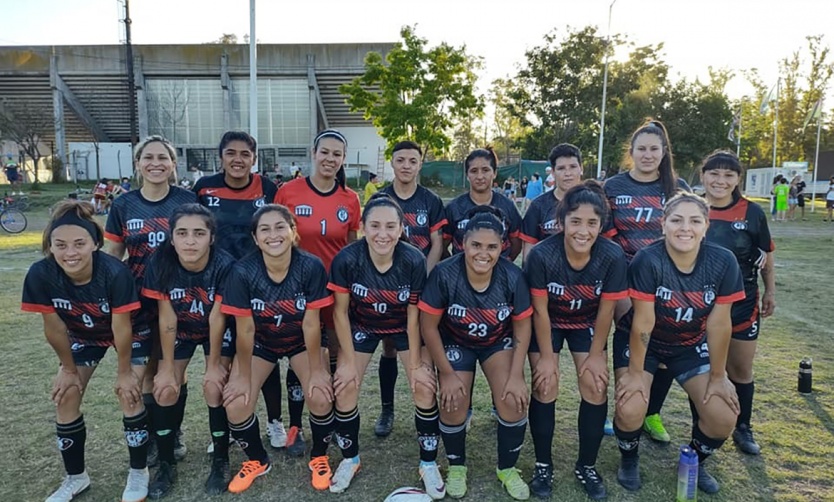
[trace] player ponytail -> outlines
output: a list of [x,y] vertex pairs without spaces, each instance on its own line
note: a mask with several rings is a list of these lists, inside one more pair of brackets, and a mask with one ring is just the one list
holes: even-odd
[[498,168],[498,158],[492,146],[488,145],[486,147],[473,150],[467,156],[464,163],[465,169],[468,171],[470,163],[477,158],[482,158],[487,160],[493,171],[497,172]]
[[346,174],[344,164],[344,159],[346,158],[347,142],[346,138],[340,131],[333,129],[325,129],[316,136],[313,147],[314,152],[318,151],[320,141],[325,138],[331,138],[341,142],[344,146],[344,150],[342,158],[342,162],[335,176],[337,184],[344,190],[346,189]]
[[85,229],[89,233],[95,244],[97,249],[101,249],[104,241],[103,237],[104,233],[101,227],[94,217],[95,209],[91,202],[68,199],[60,202],[54,207],[51,217],[46,226],[42,238],[42,253],[47,257],[51,257],[51,234],[57,228],[63,225],[71,225],[78,226]]
[[[710,170],[723,169],[729,170],[735,172],[739,175],[739,182],[743,174],[743,170],[738,158],[734,153],[727,150],[715,150],[704,159],[701,165],[700,170],[702,174]],[[733,198],[738,200],[742,195],[740,189],[740,181],[734,189],[732,193]]]
[[211,236],[210,257],[214,255],[215,250],[216,222],[214,215],[205,207],[196,203],[187,203],[176,208],[170,217],[168,222],[169,234],[152,257],[160,286],[164,292],[172,288],[177,269],[180,265],[179,257],[173,245],[173,237],[178,221],[185,216],[198,216],[202,218]]
[[602,226],[607,220],[610,210],[606,197],[601,184],[595,180],[587,180],[568,190],[562,200],[558,203],[556,211],[556,219],[564,229],[567,215],[577,210],[580,205],[586,204],[591,206],[598,217]]

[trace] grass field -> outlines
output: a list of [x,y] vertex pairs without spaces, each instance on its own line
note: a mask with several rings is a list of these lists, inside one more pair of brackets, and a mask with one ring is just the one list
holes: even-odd
[[[730,441],[714,458],[712,471],[723,485],[720,494],[711,497],[700,494],[701,500],[728,501],[768,500],[791,501],[834,501],[834,399],[830,383],[834,377],[834,351],[832,345],[831,273],[826,256],[834,250],[834,224],[822,222],[819,210],[808,222],[775,225],[777,280],[777,315],[764,322],[756,365],[757,392],[752,420],[763,452],[759,458],[739,454]],[[54,438],[54,412],[48,394],[58,361],[44,339],[39,316],[19,312],[21,285],[28,265],[40,257],[39,248],[47,204],[30,213],[30,230],[17,236],[0,235],[0,326],[0,346],[5,362],[0,368],[0,418],[4,427],[0,439],[0,501],[41,501],[59,485],[64,473]],[[419,485],[413,414],[403,369],[398,383],[396,431],[384,441],[373,436],[372,428],[379,406],[375,361],[369,369],[360,404],[362,415],[361,452],[363,468],[348,491],[340,496],[312,491],[305,459],[291,459],[281,452],[273,451],[274,469],[236,501],[311,501],[335,498],[345,501],[380,501],[397,486]],[[127,454],[121,429],[120,413],[112,390],[116,362],[112,354],[105,359],[90,384],[83,408],[88,428],[87,464],[94,486],[80,501],[119,501],[127,466]],[[667,426],[673,438],[673,447],[658,447],[645,440],[642,446],[643,489],[635,494],[626,493],[616,482],[617,446],[611,437],[603,440],[598,467],[606,483],[610,500],[673,500],[676,480],[677,444],[688,443],[689,413],[683,392],[675,385],[664,410]],[[168,501],[204,501],[203,486],[210,462],[204,451],[209,439],[206,408],[200,392],[202,355],[194,358],[189,373],[191,389],[184,426],[189,454],[179,465],[179,483]],[[491,404],[484,378],[479,376],[475,391],[475,422],[468,439],[469,492],[466,500],[497,501],[509,500],[495,478],[495,426],[489,415]],[[587,501],[571,472],[577,449],[576,418],[578,398],[572,364],[563,353],[561,395],[557,405],[557,431],[553,447],[555,466],[554,501]],[[807,355],[814,358],[814,394],[805,397],[796,392],[798,361]],[[518,466],[528,480],[534,465],[532,443],[527,439]],[[244,459],[238,447],[231,450],[233,467]],[[335,468],[340,453],[331,447],[331,463]],[[52,191],[56,196],[72,188]]]

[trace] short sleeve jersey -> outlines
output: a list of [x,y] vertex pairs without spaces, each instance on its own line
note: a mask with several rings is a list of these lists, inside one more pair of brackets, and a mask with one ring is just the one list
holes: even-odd
[[[630,261],[636,252],[662,236],[661,224],[662,210],[666,200],[673,195],[663,193],[660,180],[649,182],[638,182],[626,172],[614,176],[605,182],[604,190],[611,209],[611,216],[604,230],[605,235],[613,238],[621,247]],[[679,178],[677,185],[679,190],[691,192],[690,186]]]
[[184,204],[197,202],[195,195],[187,190],[172,185],[167,195],[159,201],[149,201],[143,197],[140,190],[127,192],[113,201],[105,226],[105,239],[124,244],[128,254],[127,263],[137,282],[137,287],[141,287],[146,267],[152,254],[169,236],[168,220],[175,209]]
[[409,242],[418,248],[427,257],[431,247],[431,235],[442,229],[446,222],[442,200],[435,193],[428,189],[418,185],[414,194],[408,199],[402,199],[398,197],[392,185],[384,187],[382,191],[392,197],[402,208],[404,215],[404,229]]
[[217,247],[224,250],[238,259],[257,249],[251,234],[251,220],[256,210],[273,200],[276,192],[275,184],[267,178],[258,174],[252,174],[250,181],[245,187],[238,189],[230,187],[225,183],[223,172],[212,175],[201,177],[195,184],[193,188],[201,204],[213,212],[217,220]]
[[320,258],[328,271],[335,255],[348,244],[348,232],[358,232],[361,215],[358,194],[349,188],[341,188],[338,184],[328,193],[321,192],[314,187],[308,178],[297,178],[283,185],[275,197],[274,202],[288,207],[295,217],[300,240],[300,247]]
[[53,258],[45,258],[35,263],[29,268],[24,281],[21,309],[25,311],[46,314],[57,313],[68,329],[71,342],[87,345],[107,347],[114,345],[114,339],[111,324],[113,313],[128,313],[141,308],[133,276],[127,266],[119,260],[101,251],[94,251],[93,256],[93,277],[89,283],[82,285],[75,285],[63,271]]
[[177,316],[177,339],[201,342],[209,338],[209,316],[216,302],[222,302],[223,294],[227,276],[234,263],[232,256],[219,248],[213,252],[205,268],[199,272],[189,272],[180,266],[176,266],[176,272],[169,285],[165,286],[160,283],[158,258],[151,260],[145,276],[145,281],[141,292],[143,296],[157,300],[169,300]]
[[658,241],[639,251],[635,256],[628,270],[630,293],[632,299],[654,303],[656,322],[650,341],[663,351],[682,346],[695,346],[704,340],[707,318],[716,304],[731,304],[745,298],[740,270],[734,256],[726,249],[710,242],[702,243],[693,271],[689,273],[680,272],[666,251],[665,242]]
[[773,190],[775,195],[777,199],[782,200],[787,200],[790,190],[789,184],[778,184]]
[[706,236],[707,241],[712,242],[728,249],[734,254],[740,267],[746,290],[751,291],[756,290],[759,267],[755,264],[760,254],[759,249],[769,252],[775,251],[775,246],[772,240],[765,213],[758,204],[753,203],[743,197],[734,197],[733,203],[727,207],[710,209],[710,223]]
[[492,346],[513,334],[512,321],[526,318],[533,315],[528,285],[520,269],[508,260],[498,260],[493,270],[490,284],[484,292],[476,292],[466,278],[465,257],[462,253],[445,260],[432,270],[419,303],[420,310],[442,317],[439,326],[440,335],[465,347],[487,347]]
[[364,238],[350,244],[337,254],[332,264],[328,288],[337,293],[346,293],[350,295],[350,300],[348,312],[353,331],[377,335],[385,335],[406,333],[407,322],[407,309],[409,305],[416,305],[426,281],[426,259],[416,247],[401,241],[395,246],[392,265],[384,274],[378,271],[371,259],[366,241]]
[[304,315],[308,309],[320,309],[333,303],[333,299],[327,289],[327,274],[319,258],[293,247],[289,269],[285,278],[279,283],[272,280],[269,276],[261,253],[251,253],[235,265],[229,275],[223,297],[221,311],[226,314],[241,317],[253,316],[255,326],[255,340],[267,348],[280,353],[296,350],[305,344],[302,327]]
[[551,235],[556,234],[561,228],[556,216],[556,207],[559,201],[554,195],[556,191],[550,191],[535,198],[530,204],[523,218],[521,229],[519,236],[522,240],[530,244],[535,244]]
[[[478,206],[471,198],[468,192],[453,199],[446,207],[446,224],[444,230],[444,239],[451,239],[452,245],[452,254],[462,253],[463,249],[463,239],[468,221],[467,215],[469,211]],[[522,221],[515,204],[502,194],[493,191],[491,201],[489,205],[502,211],[506,220],[504,232],[502,236],[502,255],[508,257],[511,250],[510,238],[518,237]]]
[[627,265],[624,254],[619,245],[607,239],[598,238],[591,249],[590,261],[580,270],[576,270],[568,263],[563,233],[559,233],[544,240],[532,248],[524,266],[524,271],[533,296],[547,297],[551,328],[569,330],[594,328],[601,299],[616,300],[628,297]]

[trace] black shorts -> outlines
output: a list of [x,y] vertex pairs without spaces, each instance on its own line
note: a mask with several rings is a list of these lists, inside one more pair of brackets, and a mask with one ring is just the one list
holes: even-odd
[[513,349],[513,341],[512,337],[506,337],[501,339],[496,343],[492,345],[484,347],[474,347],[461,345],[453,339],[444,337],[443,340],[446,356],[452,367],[455,371],[470,372],[475,372],[476,367],[476,363],[484,364],[492,355],[499,352]]
[[758,288],[753,292],[748,292],[746,298],[734,303],[732,307],[732,339],[739,340],[750,341],[757,340],[761,323],[761,319],[759,307],[759,299]]
[[826,208],[829,209],[834,208],[834,200],[826,200]]
[[[563,346],[566,340],[570,352],[575,353],[589,353],[593,337],[593,328],[587,328],[585,329],[552,329],[551,334],[552,348],[555,353],[560,353]],[[539,346],[536,337],[532,336],[528,352],[536,353],[540,352]]]
[[616,325],[613,337],[613,366],[614,370],[625,367],[628,367],[630,354],[629,349],[629,344],[630,330],[633,318],[633,309],[630,309],[620,320]]
[[254,341],[253,356],[255,356],[265,360],[276,365],[281,358],[285,357],[289,360],[296,355],[305,352],[306,348],[304,345],[298,346],[282,351],[278,351],[268,348],[256,341]]
[[[92,367],[96,367],[103,358],[110,347],[110,346],[85,345],[84,340],[71,338],[71,349],[73,360],[76,366]],[[143,366],[147,365],[151,352],[151,343],[149,338],[146,337],[142,339],[135,338],[132,344],[131,359],[131,365],[138,366]]]
[[649,343],[644,364],[644,370],[654,375],[661,363],[665,365],[672,376],[681,385],[693,377],[710,372],[710,366],[708,345],[705,334],[694,346],[682,346],[670,347],[662,346],[658,343]]
[[354,351],[362,353],[373,354],[381,341],[386,338],[393,342],[396,350],[399,352],[409,351],[408,337],[406,333],[402,333],[386,335],[380,335],[359,331],[355,331],[352,336]]
[[805,207],[805,196],[806,195],[802,194],[798,196],[797,201],[797,206],[800,207]]
[[[174,359],[179,360],[191,359],[196,351],[197,346],[202,346],[205,355],[208,356],[210,353],[210,341],[207,339],[201,341],[176,338],[175,344]],[[221,357],[233,357],[235,353],[235,339],[233,335],[232,330],[227,328],[224,334],[221,344]]]

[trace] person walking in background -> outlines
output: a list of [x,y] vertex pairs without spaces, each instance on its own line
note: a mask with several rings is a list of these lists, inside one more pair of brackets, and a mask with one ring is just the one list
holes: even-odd
[[537,172],[532,175],[532,178],[527,185],[524,202],[524,210],[528,207],[532,200],[539,196],[543,191],[542,181],[540,176]]
[[363,205],[367,204],[372,196],[378,191],[377,181],[378,177],[376,173],[370,173],[368,181],[365,186],[364,192]]
[[832,213],[834,210],[834,175],[830,179],[830,183],[826,195],[826,199],[827,217],[822,221],[826,221],[830,222],[834,221],[832,218]]

